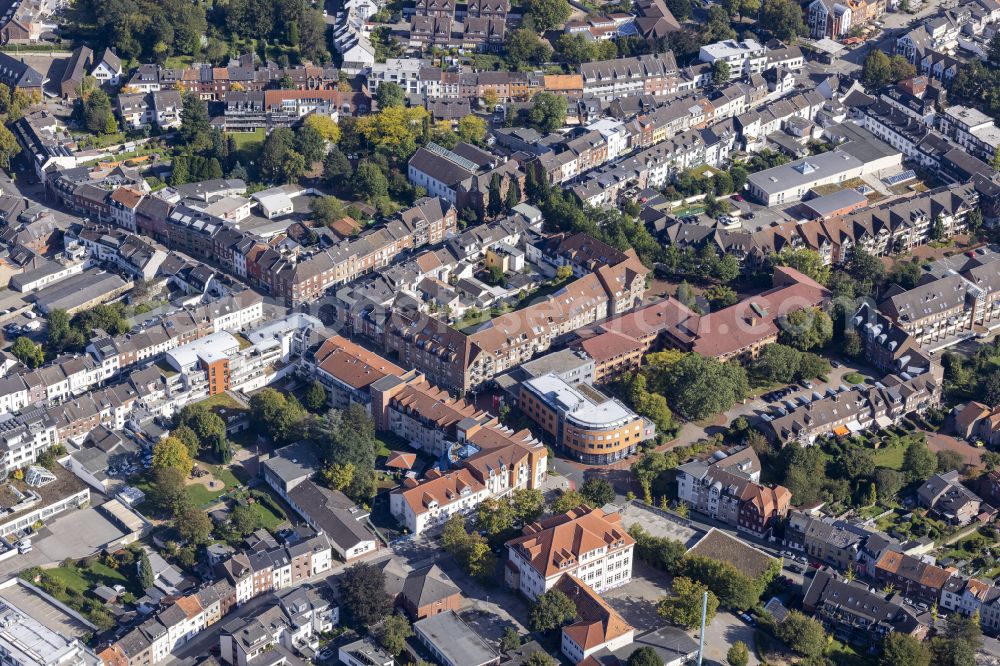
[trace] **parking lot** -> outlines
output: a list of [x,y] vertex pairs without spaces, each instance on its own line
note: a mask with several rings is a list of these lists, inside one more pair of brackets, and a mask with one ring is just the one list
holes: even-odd
[[704,531],[694,526],[686,526],[640,504],[633,502],[624,507],[621,512],[623,522],[627,529],[637,522],[650,534],[657,537],[667,538],[683,542],[688,549],[704,535]]
[[0,579],[5,579],[28,567],[61,562],[67,558],[80,558],[91,554],[113,541],[122,538],[126,533],[93,507],[69,511],[58,516],[47,523],[33,538],[33,550],[28,553],[0,562]]
[[13,582],[0,590],[0,598],[36,619],[47,628],[68,636],[80,637],[92,631],[92,628],[51,603],[41,596],[26,586],[17,582]]

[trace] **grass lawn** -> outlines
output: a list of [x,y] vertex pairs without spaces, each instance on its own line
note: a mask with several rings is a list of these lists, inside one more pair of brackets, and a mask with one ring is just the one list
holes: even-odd
[[222,393],[216,394],[195,404],[207,406],[208,408],[223,407],[231,409],[242,410],[246,409],[243,405],[227,393]]
[[80,594],[84,594],[94,586],[103,584],[110,587],[119,584],[129,587],[130,580],[120,572],[98,562],[86,568],[81,569],[75,566],[68,567],[62,566],[52,569],[47,569],[46,573],[63,583],[68,590],[75,591]]
[[860,373],[852,372],[843,376],[843,380],[851,384],[859,384],[864,382],[864,377]]
[[184,55],[169,56],[164,63],[164,67],[169,68],[184,68],[189,67],[193,64],[194,56]]
[[282,523],[286,522],[286,517],[275,514],[271,509],[262,502],[256,501],[251,506],[260,519],[261,526],[270,531],[275,531]]
[[255,148],[262,144],[266,137],[265,129],[261,128],[250,132],[230,132],[229,135],[233,137],[238,150]]
[[906,446],[897,446],[895,447],[884,447],[875,451],[875,466],[882,467],[898,470],[902,467]]

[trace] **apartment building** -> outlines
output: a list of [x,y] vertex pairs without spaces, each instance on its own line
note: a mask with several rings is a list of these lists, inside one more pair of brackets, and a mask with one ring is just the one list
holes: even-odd
[[421,482],[410,478],[404,480],[403,486],[390,494],[390,511],[411,534],[418,535],[427,530],[440,528],[453,515],[466,515],[482,502],[491,496],[487,488],[474,478],[468,470],[461,469],[443,474],[434,469],[427,473],[427,479]]
[[760,462],[753,450],[746,447],[729,455],[720,452],[707,462],[696,461],[679,466],[677,476],[678,499],[685,502],[694,510],[759,537],[766,537],[777,523],[783,520],[789,511],[791,492],[783,486],[767,486],[759,483]]
[[0,605],[0,648],[3,652],[5,663],[15,666],[48,666],[52,664],[63,666],[99,666],[102,660],[79,640],[55,631],[39,620],[4,600]]
[[505,571],[506,584],[533,600],[555,586],[564,574],[571,574],[598,593],[625,584],[631,579],[634,541],[628,534],[618,514],[606,514],[601,510],[583,506],[563,514],[547,518],[524,527],[522,535],[506,542],[509,559]]
[[[951,272],[906,291],[892,295],[880,304],[880,310],[919,344],[932,349],[938,349],[975,335],[980,331],[996,329],[1000,323],[1000,259],[983,263],[971,262],[972,266],[961,272]],[[939,211],[938,218],[944,221],[945,211]]]
[[904,594],[900,592],[889,594],[874,592],[864,583],[844,580],[835,572],[824,569],[814,575],[804,593],[803,610],[812,614],[829,630],[842,637],[850,637],[853,643],[876,646],[889,632],[897,632],[920,639],[927,633],[927,629],[903,603]]
[[678,68],[672,52],[668,52],[580,64],[580,73],[583,79],[584,93],[606,102],[621,98],[646,94],[660,96],[677,92],[681,82],[678,72]]
[[766,47],[751,39],[739,41],[732,39],[701,46],[699,53],[699,60],[714,66],[718,62],[724,62],[729,68],[729,79],[748,77],[754,74],[761,74],[766,68],[768,59]]
[[996,125],[991,117],[974,108],[957,105],[946,107],[937,117],[938,125],[943,133],[953,139],[971,155],[987,163],[991,163],[1000,147],[1000,129]]
[[888,551],[874,564],[874,578],[881,584],[891,584],[908,598],[920,600],[928,604],[936,603],[940,600],[943,590],[951,576],[950,572],[938,566],[923,561],[915,557],[894,551]]

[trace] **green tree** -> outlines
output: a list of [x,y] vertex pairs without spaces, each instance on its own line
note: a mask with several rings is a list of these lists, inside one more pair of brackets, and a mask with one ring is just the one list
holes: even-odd
[[385,591],[385,579],[381,569],[369,563],[359,563],[346,568],[340,579],[340,595],[341,605],[349,625],[357,629],[374,626],[389,615],[392,609],[392,601]]
[[483,144],[486,137],[488,127],[486,121],[478,116],[470,114],[462,117],[458,122],[456,131],[460,140],[465,142],[479,145]]
[[549,655],[541,651],[536,651],[529,655],[525,662],[525,666],[557,666],[558,662]]
[[[542,65],[552,57],[552,50],[548,43],[540,39],[537,33],[527,27],[523,26],[508,33],[505,43],[505,57],[512,70],[517,70],[526,65],[537,66]],[[496,103],[496,97],[494,92],[494,99],[485,101],[487,108],[492,109]]]
[[518,631],[513,626],[506,626],[500,640],[500,651],[503,653],[508,653],[515,650],[521,646],[521,637]]
[[303,397],[303,403],[306,408],[313,412],[320,412],[327,406],[328,398],[326,390],[318,380],[313,380],[309,385]]
[[868,56],[865,58],[862,69],[862,80],[867,87],[874,89],[880,88],[890,81],[891,77],[891,65],[889,57],[882,51],[878,49],[872,49]]
[[776,636],[795,652],[806,657],[815,657],[821,654],[827,645],[826,634],[821,624],[816,620],[798,611],[793,610],[787,615],[785,620],[776,626],[775,631]]
[[323,159],[323,177],[326,182],[332,186],[342,186],[353,172],[350,163],[345,155],[337,146],[332,146]]
[[905,482],[905,476],[900,472],[895,470],[883,468],[880,468],[875,471],[875,487],[877,492],[877,496],[883,499],[883,502],[895,497],[903,486]]
[[477,508],[477,520],[479,528],[490,535],[497,535],[511,528],[515,518],[513,506],[504,498],[488,498],[479,504]]
[[798,37],[806,35],[808,31],[803,20],[803,12],[801,7],[791,0],[764,0],[761,7],[760,21],[759,25],[766,26],[768,31],[779,40],[787,43],[794,42]]
[[175,527],[182,538],[190,544],[202,544],[208,541],[211,533],[212,523],[208,515],[201,509],[192,507],[187,509],[175,518]]
[[306,416],[305,412],[292,396],[287,397],[283,394],[271,388],[265,388],[251,396],[249,403],[251,424],[260,432],[265,434],[279,443],[286,443],[293,438],[295,432],[304,420]]
[[725,83],[729,81],[731,77],[731,69],[728,63],[723,60],[717,60],[713,66],[712,78],[714,83],[719,84]]
[[556,41],[556,50],[560,55],[564,61],[571,65],[580,65],[578,64],[589,62],[595,58],[595,44],[591,41],[587,40],[582,34],[564,33]]
[[10,165],[10,160],[20,152],[20,147],[14,134],[4,125],[0,124],[0,167],[7,169]]
[[937,468],[937,455],[928,449],[925,442],[917,440],[910,443],[905,450],[901,471],[905,474],[908,482],[922,481],[934,474]]
[[685,577],[678,577],[673,580],[672,587],[672,594],[661,599],[657,607],[658,613],[669,621],[684,628],[691,629],[699,625],[702,617],[703,594],[708,591],[708,599],[706,613],[706,622],[710,623],[714,617],[719,605],[719,600],[706,586]]
[[601,507],[614,501],[615,495],[614,488],[610,482],[604,479],[594,476],[592,476],[584,482],[580,490],[589,505],[595,507]]
[[894,55],[889,58],[890,74],[890,81],[896,82],[912,78],[917,74],[916,69],[914,65],[910,63],[908,59],[900,55]]
[[334,463],[322,471],[322,475],[328,486],[333,489],[343,491],[349,488],[353,484],[355,467],[353,463],[348,462],[342,464],[338,463]]
[[791,311],[778,320],[781,329],[780,338],[782,342],[802,351],[825,346],[833,338],[833,324],[829,314],[817,307],[815,308],[803,308]]
[[286,163],[290,154],[294,152],[295,135],[291,129],[286,127],[278,127],[271,132],[264,141],[259,158],[259,170],[262,177],[268,182],[281,182],[285,176]]
[[878,666],[929,666],[931,657],[930,652],[920,640],[901,632],[889,632],[882,641],[882,651],[878,660]]
[[552,630],[557,629],[576,617],[576,606],[569,597],[559,589],[551,589],[538,597],[531,609],[529,615],[529,625],[532,631],[547,633]]
[[403,106],[405,97],[404,89],[396,83],[392,82],[384,82],[380,84],[376,93],[376,100],[380,109],[398,106]]
[[298,129],[295,134],[295,150],[302,155],[307,165],[311,165],[315,162],[321,160],[324,156],[325,145],[326,141],[318,129],[311,124],[307,123],[303,123]]
[[587,504],[587,499],[579,492],[572,490],[563,490],[557,498],[552,502],[551,507],[553,513],[558,514],[565,513],[582,505]]
[[533,25],[538,31],[543,32],[553,29],[567,21],[572,13],[571,8],[567,0],[527,0],[525,8],[527,13],[530,17]]
[[44,352],[41,346],[35,343],[30,339],[21,335],[13,343],[10,350],[15,357],[26,366],[30,368],[37,368],[44,364]]
[[745,370],[737,363],[723,363],[713,358],[707,358],[695,353],[691,353],[686,355],[669,369],[661,379],[662,386],[658,387],[658,392],[671,397],[674,410],[686,418],[697,420],[728,409],[748,393],[749,387]]
[[627,666],[664,666],[664,662],[657,652],[652,647],[644,646],[633,651],[630,655],[627,661]]
[[821,284],[825,284],[830,279],[830,268],[824,265],[822,258],[817,251],[806,249],[786,249],[775,255],[772,255],[771,260],[773,264],[793,268]]
[[235,533],[242,537],[251,533],[261,526],[260,516],[250,505],[238,505],[231,513],[229,519],[230,525]]
[[736,38],[736,33],[732,28],[729,15],[721,5],[712,4],[709,8],[706,22],[703,27],[702,32],[702,41],[712,42]]
[[189,149],[197,151],[205,148],[209,145],[211,128],[207,104],[197,93],[185,93],[183,97],[183,107],[180,115],[181,119],[181,125],[178,131],[179,138]]
[[[528,117],[532,125],[541,131],[550,132],[560,128],[565,124],[567,109],[566,98],[557,94],[546,92],[540,92],[534,96],[531,107],[528,112]],[[564,2],[566,0],[558,0]]]
[[762,384],[768,384],[776,382],[787,384],[792,382],[798,374],[802,354],[792,347],[782,344],[765,345],[758,357],[750,363],[750,372],[756,381]]
[[175,437],[169,436],[155,444],[153,448],[153,457],[152,466],[153,470],[170,467],[178,470],[186,476],[190,473],[193,466],[193,462],[184,443]]
[[359,165],[352,179],[352,188],[356,195],[370,202],[378,198],[388,196],[388,181],[385,174],[379,166],[373,162],[364,159]]
[[850,329],[845,332],[841,342],[841,353],[845,356],[852,359],[860,359],[863,353],[862,341],[859,334],[854,329]]
[[155,583],[155,577],[149,557],[145,549],[140,550],[139,562],[136,563],[137,569],[137,581],[140,588],[145,591],[153,587]]
[[414,635],[410,622],[405,615],[398,613],[389,616],[374,631],[376,639],[388,652],[395,656],[401,655],[406,646],[406,639]]
[[731,666],[747,666],[749,655],[749,650],[746,644],[741,641],[736,641],[730,648],[727,653],[727,663]]
[[103,90],[98,89],[93,91],[81,102],[83,122],[87,130],[95,134],[103,134],[113,127],[112,132],[118,131],[109,97]]
[[545,500],[541,491],[537,489],[517,489],[511,495],[511,502],[514,512],[516,522],[526,524],[533,522],[541,515],[544,509]]
[[197,434],[187,425],[182,424],[171,431],[171,435],[183,442],[192,458],[196,457],[199,451],[201,444]]

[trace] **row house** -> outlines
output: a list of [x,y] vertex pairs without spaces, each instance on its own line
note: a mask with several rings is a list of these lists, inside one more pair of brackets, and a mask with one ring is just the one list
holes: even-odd
[[271,653],[269,660],[284,659],[289,663],[298,663],[300,658],[294,655],[308,656],[319,650],[320,636],[329,632],[339,623],[339,608],[330,602],[318,588],[306,587],[273,595],[273,604],[250,617],[235,618],[223,624],[219,637],[220,657],[224,663],[234,666],[244,666],[260,663],[263,653]]
[[835,572],[825,569],[815,573],[804,592],[803,610],[810,613],[838,638],[857,644],[876,646],[881,644],[881,640],[892,631],[922,639],[926,634],[928,629],[904,603],[904,594],[898,591],[890,594],[875,592],[862,582],[844,580]]
[[437,470],[429,470],[424,481],[406,478],[401,487],[390,494],[390,512],[411,534],[418,535],[429,529],[439,528],[453,515],[466,515],[473,511],[480,503],[490,498],[490,494],[484,486],[473,478],[467,470],[460,469],[454,471],[442,473]]
[[874,565],[874,579],[884,585],[891,585],[906,597],[919,600],[929,604],[940,602],[944,589],[952,575],[947,569],[923,561],[913,556],[889,550]]
[[405,365],[421,370],[433,382],[449,389],[466,391],[546,350],[555,338],[607,317],[630,309],[640,302],[647,270],[633,255],[614,266],[606,266],[567,285],[544,301],[494,319],[486,326],[468,337],[439,321],[418,313],[393,312],[385,328],[385,347]]
[[989,163],[993,160],[1000,145],[1000,129],[995,124],[992,118],[974,108],[954,105],[946,108],[937,117],[939,127],[942,132],[953,139],[972,156]]
[[584,92],[605,102],[624,97],[648,94],[656,96],[676,93],[682,85],[673,52],[667,51],[663,53],[580,64],[580,73],[583,79]]

